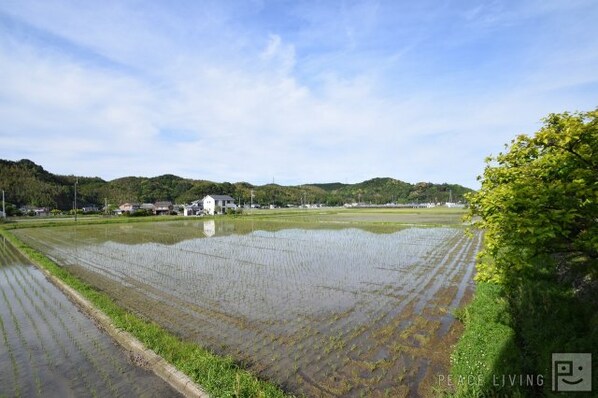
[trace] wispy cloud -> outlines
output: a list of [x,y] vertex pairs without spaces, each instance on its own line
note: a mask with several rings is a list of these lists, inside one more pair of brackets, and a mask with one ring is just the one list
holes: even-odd
[[297,184],[316,181],[357,181],[377,176],[389,176],[413,182],[423,180],[454,182],[476,187],[475,176],[482,172],[484,156],[496,152],[517,133],[535,131],[546,113],[595,108],[598,91],[598,26],[598,7],[587,0],[558,5],[535,2],[423,2],[409,3],[360,1],[335,5],[317,2],[275,3],[184,2],[140,4],[126,2],[7,1],[0,6],[0,158],[30,158],[55,172],[112,177],[172,173],[194,178],[262,183],[272,181]]

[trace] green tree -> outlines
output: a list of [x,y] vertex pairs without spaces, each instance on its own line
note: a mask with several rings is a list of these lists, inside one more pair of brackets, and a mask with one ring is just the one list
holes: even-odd
[[598,108],[590,112],[553,114],[544,119],[544,126],[532,137],[521,135],[506,145],[506,151],[486,160],[487,166],[481,179],[481,189],[477,192],[466,195],[470,205],[469,219],[474,221],[475,226],[485,229],[485,247],[481,255],[492,258],[493,262],[485,262],[479,266],[478,279],[504,281],[505,277],[523,275],[534,259],[557,254],[574,255],[583,259],[586,266],[585,274],[595,273],[598,254]]

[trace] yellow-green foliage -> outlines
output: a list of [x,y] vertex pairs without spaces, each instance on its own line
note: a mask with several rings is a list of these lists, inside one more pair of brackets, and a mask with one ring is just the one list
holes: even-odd
[[598,109],[589,112],[570,114],[551,114],[544,121],[544,126],[532,137],[520,135],[506,146],[506,151],[486,160],[487,164],[481,180],[481,190],[468,196],[470,207],[469,219],[474,221],[474,225],[485,230],[485,248],[481,256],[489,255],[494,262],[482,262],[479,267],[478,280],[504,281],[505,276],[525,275],[531,259],[543,254],[581,252],[590,259],[590,264],[598,258],[598,191]]

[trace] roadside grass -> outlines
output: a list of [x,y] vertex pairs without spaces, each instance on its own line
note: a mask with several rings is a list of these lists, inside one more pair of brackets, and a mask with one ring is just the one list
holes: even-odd
[[231,357],[225,357],[217,355],[193,343],[186,342],[154,323],[143,319],[121,308],[106,294],[83,282],[74,276],[66,269],[57,265],[40,252],[26,245],[9,232],[0,230],[0,234],[5,237],[34,263],[45,269],[81,294],[109,317],[117,327],[130,333],[148,347],[195,381],[213,397],[283,397],[287,396],[279,387],[267,381],[259,379],[246,370],[242,369]]
[[516,396],[521,392],[507,388],[500,388],[502,375],[517,374],[521,373],[522,367],[520,352],[516,344],[515,321],[509,310],[509,303],[505,295],[505,287],[492,283],[483,283],[477,283],[475,295],[471,303],[464,308],[457,311],[455,315],[464,325],[465,329],[451,356],[451,383],[441,387],[446,387],[454,393],[446,396],[463,397]]
[[[598,356],[598,290],[593,287],[582,289],[573,277],[569,279],[557,276],[550,260],[546,259],[533,267],[536,271],[516,280],[511,280],[502,285],[478,281],[474,298],[470,304],[456,313],[458,319],[463,322],[465,329],[451,356],[451,365],[452,388],[446,388],[445,396],[460,397],[562,397],[566,395],[552,391],[552,353],[591,353]],[[592,372],[594,389],[598,384],[598,367],[595,358]],[[592,393],[576,392],[575,397],[592,397]]]

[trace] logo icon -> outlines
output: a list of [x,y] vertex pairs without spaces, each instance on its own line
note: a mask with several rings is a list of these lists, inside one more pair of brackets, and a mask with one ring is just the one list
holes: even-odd
[[570,392],[577,391],[592,391],[592,362],[591,353],[552,353],[552,391],[559,392],[566,391]]

